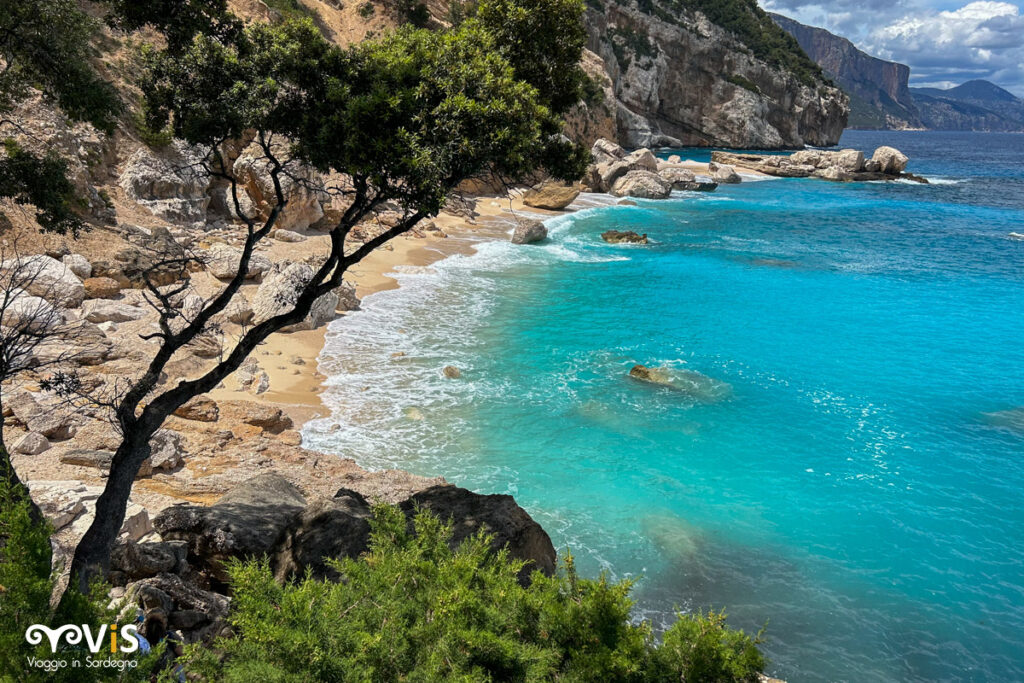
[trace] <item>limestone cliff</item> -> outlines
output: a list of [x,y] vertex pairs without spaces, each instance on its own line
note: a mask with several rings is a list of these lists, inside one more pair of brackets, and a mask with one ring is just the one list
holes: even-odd
[[771,14],[772,19],[796,39],[807,54],[813,60],[849,94],[851,99],[849,127],[867,129],[893,129],[920,128],[922,124],[920,114],[908,86],[910,71],[909,66],[876,58],[860,50],[847,39],[820,28],[807,26],[781,15]]
[[604,104],[614,112],[617,141],[626,146],[716,146],[738,148],[796,148],[804,145],[827,146],[836,144],[847,122],[848,100],[801,51],[798,45],[775,25],[751,0],[717,3],[698,0],[592,0],[587,9],[588,48],[603,60],[615,100]]

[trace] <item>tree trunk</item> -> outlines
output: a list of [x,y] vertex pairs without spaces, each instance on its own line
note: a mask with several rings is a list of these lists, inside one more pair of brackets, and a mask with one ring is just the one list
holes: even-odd
[[83,594],[88,594],[90,583],[96,579],[105,579],[109,569],[111,551],[123,524],[128,501],[134,480],[142,463],[151,453],[149,442],[152,433],[136,433],[126,437],[113,456],[110,472],[103,492],[97,500],[95,518],[75,550],[70,570],[73,583],[69,590],[75,587]]

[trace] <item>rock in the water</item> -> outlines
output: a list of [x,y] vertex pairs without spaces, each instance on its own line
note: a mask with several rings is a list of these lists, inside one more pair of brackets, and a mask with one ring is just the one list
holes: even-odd
[[848,172],[837,166],[832,166],[819,171],[814,174],[817,177],[827,180],[839,182],[847,182],[852,180],[852,175]]
[[626,231],[610,230],[601,234],[602,239],[606,242],[613,244],[625,243],[640,244],[648,244],[647,234],[639,234],[633,231]]
[[887,146],[883,146],[876,149],[872,156],[872,160],[878,163],[880,172],[892,175],[898,175],[904,171],[909,160],[907,156],[895,148]]
[[671,166],[660,169],[658,173],[662,178],[671,183],[675,189],[688,189],[685,185],[693,183],[695,179],[694,173],[687,168]]
[[62,257],[62,262],[79,278],[83,280],[91,277],[92,271],[92,267],[89,261],[83,256],[79,254],[69,254]]
[[547,238],[547,228],[541,221],[523,219],[518,222],[510,241],[515,244],[527,244],[541,241]]
[[174,415],[186,419],[203,422],[214,422],[218,420],[219,416],[219,409],[217,404],[214,400],[204,396],[199,396],[192,399],[174,411]]
[[45,436],[37,432],[28,432],[17,441],[12,447],[12,451],[17,454],[34,455],[38,454],[46,450],[50,447],[50,443]]
[[547,181],[528,190],[523,197],[524,204],[531,207],[549,210],[562,210],[574,201],[579,194],[579,189],[575,186],[553,181]]
[[710,162],[708,168],[713,180],[720,184],[733,184],[740,183],[741,179],[732,166],[718,164],[714,162]]
[[304,510],[306,502],[299,489],[278,474],[262,474],[247,480],[227,493],[213,505],[204,507],[188,504],[175,505],[165,509],[154,519],[154,526],[164,540],[181,540],[187,543],[189,551],[188,560],[193,566],[207,571],[216,578],[223,581],[227,579],[224,562],[232,558],[259,557],[270,554],[277,540],[282,534]]
[[642,170],[633,170],[616,180],[611,189],[611,194],[618,197],[627,196],[650,199],[665,199],[671,194],[672,184],[655,173]]
[[117,281],[108,277],[90,277],[83,281],[86,299],[111,299],[115,298],[119,295],[121,287]]
[[278,241],[289,243],[296,243],[305,241],[307,237],[299,233],[289,230],[279,229],[274,232],[273,238]]
[[1011,232],[1007,235],[1009,239],[1017,241],[1024,241],[1024,233]]
[[91,323],[113,322],[117,323],[141,319],[147,315],[147,310],[129,304],[103,299],[92,299],[83,303],[82,307],[83,317]]
[[457,379],[461,377],[461,372],[458,368],[454,366],[448,365],[443,368],[443,373],[446,378],[453,379]]
[[74,308],[80,305],[85,297],[85,290],[82,282],[67,265],[43,254],[38,254],[25,257],[8,259],[0,263],[0,271],[6,276],[15,278],[15,283],[28,294],[42,298],[49,302],[68,308]]
[[143,146],[130,157],[120,177],[119,183],[128,198],[145,207],[156,216],[172,222],[187,225],[201,225],[205,223],[207,206],[210,200],[207,190],[210,184],[210,176],[201,168],[202,152],[177,139],[173,144],[159,151]]
[[[237,272],[243,249],[222,245],[215,245],[205,255],[206,267],[214,277],[221,279],[229,279],[234,277]],[[272,263],[267,257],[253,253],[250,258],[246,272],[245,279],[252,279],[259,280],[272,269]]]
[[453,525],[452,547],[483,529],[493,535],[493,547],[497,549],[507,546],[511,557],[529,562],[520,573],[520,581],[525,583],[533,571],[538,570],[549,576],[555,571],[556,552],[548,535],[540,525],[508,495],[483,495],[455,486],[446,485],[433,487],[415,494],[399,505],[411,518],[417,509],[430,511],[444,521],[450,520]]
[[658,166],[657,159],[649,149],[645,148],[640,148],[627,155],[624,160],[629,166],[629,170],[642,170],[654,173],[658,171]]
[[670,385],[670,378],[668,372],[663,368],[652,368],[639,364],[635,364],[629,372],[629,376],[639,380],[664,385]]

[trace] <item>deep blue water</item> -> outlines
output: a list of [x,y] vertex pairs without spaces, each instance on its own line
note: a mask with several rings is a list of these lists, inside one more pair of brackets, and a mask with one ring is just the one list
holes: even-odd
[[[1007,237],[1024,229],[1024,135],[850,132],[841,143],[870,152],[881,143],[896,146],[912,157],[909,170],[937,181],[927,186],[905,183],[835,184],[806,178],[749,182],[632,207],[598,207],[548,221],[552,238],[537,248],[485,242],[475,255],[404,273],[402,289],[371,296],[361,312],[334,324],[320,366],[331,378],[325,400],[336,407],[335,416],[306,426],[306,442],[376,467],[401,467],[486,492],[512,493],[545,527],[560,550],[570,547],[584,573],[637,577],[637,615],[662,625],[678,609],[725,608],[732,624],[752,631],[767,624],[764,646],[772,673],[792,681],[1024,680],[1024,243]],[[625,377],[634,362],[666,368],[680,389],[647,386]],[[647,247],[605,245],[598,235],[609,227],[649,233]],[[462,380],[445,380],[439,370],[448,363],[462,368]],[[682,155],[699,159],[706,151],[682,150]]]

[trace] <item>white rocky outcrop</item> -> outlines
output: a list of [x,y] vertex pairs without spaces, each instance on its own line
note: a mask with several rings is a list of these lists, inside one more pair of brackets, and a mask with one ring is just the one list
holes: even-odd
[[66,264],[42,254],[7,259],[0,263],[0,275],[11,280],[14,285],[32,295],[40,297],[52,303],[68,308],[75,308],[81,304],[85,296],[85,291],[83,283]]
[[[275,229],[291,231],[304,230],[321,219],[324,214],[321,202],[321,193],[311,189],[320,184],[319,176],[313,169],[293,163],[288,169],[288,174],[281,174],[280,181],[286,205],[276,219]],[[272,179],[269,173],[271,166],[258,145],[252,144],[235,161],[233,169],[245,192],[240,195],[242,212],[261,221],[267,219],[278,202]]]
[[[215,245],[208,250],[204,257],[207,268],[212,275],[220,279],[229,279],[234,277],[237,272],[242,253],[242,249],[225,245]],[[272,269],[272,262],[265,256],[253,253],[250,258],[245,278],[259,280]]]
[[120,175],[119,182],[127,197],[149,210],[154,215],[170,222],[186,225],[204,225],[209,201],[210,177],[202,166],[203,157],[202,152],[181,141],[177,141],[158,151],[142,146],[130,157]]
[[[278,273],[267,278],[260,286],[252,300],[253,324],[257,325],[275,316],[286,312],[292,308],[298,299],[299,291],[313,278],[314,272],[310,265],[303,263],[294,263]],[[282,331],[293,331],[318,328],[334,318],[339,298],[337,291],[331,291],[318,298],[314,303],[306,319],[297,324],[285,327]]]

